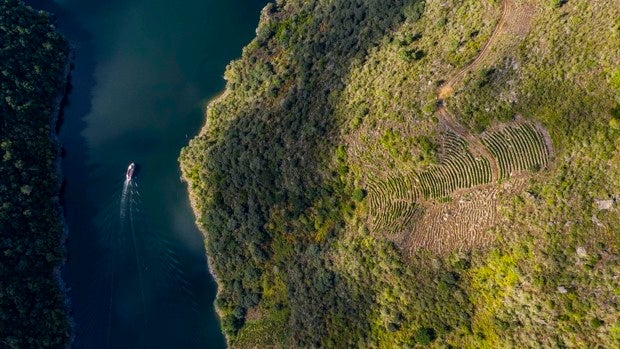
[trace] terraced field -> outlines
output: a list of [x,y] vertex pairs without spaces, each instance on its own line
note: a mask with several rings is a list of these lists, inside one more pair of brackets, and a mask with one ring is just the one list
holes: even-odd
[[470,192],[463,195],[457,195],[452,202],[437,206],[436,209],[429,209],[419,216],[409,233],[404,235],[405,241],[403,245],[412,250],[423,248],[440,252],[449,251],[456,246],[460,249],[467,249],[482,245],[488,241],[486,230],[497,222],[497,211],[495,205],[497,197],[497,186],[488,185],[481,188],[474,193]]
[[448,197],[454,191],[458,189],[466,188],[490,182],[492,177],[491,169],[489,161],[483,157],[475,158],[469,150],[467,142],[464,139],[452,132],[449,131],[444,134],[443,147],[443,155],[439,165],[431,166],[427,171],[419,173],[417,177],[419,181],[420,187],[426,199],[438,199]]
[[501,129],[482,135],[482,141],[497,160],[500,173],[500,178],[508,178],[515,173],[526,171],[536,171],[546,166],[549,161],[550,152],[545,142],[545,138],[542,132],[534,126],[528,123],[519,123],[511,125],[507,125]]
[[386,181],[370,182],[368,199],[370,209],[373,213],[373,225],[380,228],[388,234],[398,232],[409,226],[414,216],[420,208],[418,203],[422,197],[421,193],[418,189],[414,181],[416,177],[404,175],[403,176],[393,177]]
[[398,242],[407,251],[423,248],[439,252],[482,245],[491,237],[485,233],[497,220],[498,192],[515,192],[521,189],[526,176],[549,165],[552,152],[548,134],[542,127],[521,120],[494,126],[480,135],[473,135],[446,107],[446,100],[465,75],[476,70],[491,53],[501,35],[523,36],[528,30],[533,8],[511,0],[501,0],[502,14],[491,36],[474,59],[449,77],[437,90],[437,114],[441,131],[441,155],[439,164],[429,166],[422,171],[403,174],[383,180],[368,180],[370,228],[377,233],[386,234]]
[[[464,137],[449,129],[445,130],[441,136],[441,154],[439,164],[429,166],[423,171],[394,175],[385,180],[371,179],[367,181],[370,224],[372,231],[392,237],[404,246],[405,250],[424,248],[440,252],[455,249],[469,248],[483,244],[491,237],[484,232],[497,221],[497,193],[515,191],[521,188],[526,175],[548,166],[552,152],[546,141],[546,131],[530,123],[521,121],[497,126],[474,139],[470,134],[466,136],[484,149],[476,149],[476,154],[490,154],[490,158],[483,156],[474,156],[472,146]],[[499,168],[497,179],[493,175],[493,168]]]

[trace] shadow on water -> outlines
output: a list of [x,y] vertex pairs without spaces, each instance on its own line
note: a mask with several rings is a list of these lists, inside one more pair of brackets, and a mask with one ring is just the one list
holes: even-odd
[[[189,2],[186,9],[170,12],[165,1],[53,1],[30,0],[29,5],[55,14],[59,28],[72,44],[75,56],[68,97],[65,101],[64,114],[60,137],[65,150],[63,164],[65,182],[63,202],[70,234],[67,244],[68,260],[62,274],[70,290],[76,338],[74,344],[75,348],[180,347],[223,347],[223,341],[211,303],[215,295],[215,286],[208,276],[202,239],[195,229],[183,185],[177,181],[176,159],[179,148],[187,142],[187,134],[196,132],[201,123],[200,98],[214,94],[222,87],[221,75],[224,65],[238,54],[241,44],[250,38],[262,1],[238,0],[226,6],[216,3]],[[118,164],[129,158],[140,160],[149,176],[124,185]],[[132,97],[121,101],[104,86],[108,75],[123,87],[121,94],[128,92]],[[115,48],[124,54],[122,62],[139,61],[139,65],[105,66],[115,54]],[[92,131],[106,128],[113,131],[96,134],[99,147],[93,147]],[[113,34],[120,23],[129,25],[129,31]],[[231,31],[228,37],[209,34],[211,30]],[[141,85],[134,82],[149,76],[159,76],[158,80],[148,80]],[[162,18],[169,21],[163,31],[158,32]],[[107,105],[97,105],[97,97],[109,100]],[[154,92],[150,95],[141,95],[141,89]],[[208,41],[197,47],[188,44]],[[205,9],[214,9],[205,17]],[[142,48],[133,52],[134,44]],[[143,65],[149,68],[144,76]],[[236,10],[245,6],[245,12]]]
[[99,282],[79,282],[80,275],[90,274],[99,278],[104,276],[98,259],[91,256],[102,256],[104,252],[94,239],[86,238],[97,230],[93,219],[97,212],[96,204],[91,199],[88,174],[95,168],[89,165],[87,141],[82,135],[87,125],[85,118],[91,111],[91,95],[95,85],[94,72],[96,65],[92,37],[72,15],[53,1],[39,0],[27,0],[26,3],[36,9],[40,9],[52,14],[57,27],[71,44],[74,56],[66,94],[63,103],[58,127],[63,156],[62,169],[64,178],[62,194],[62,202],[69,231],[67,243],[68,258],[63,270],[62,275],[68,287],[74,325],[74,346],[78,348],[84,334],[89,333],[95,343],[104,338],[88,328],[95,328],[99,325],[94,320],[93,309],[88,309],[95,304],[103,304],[103,299],[95,287]]
[[[87,126],[86,116],[92,111],[91,98],[95,84],[94,73],[96,65],[92,36],[71,14],[53,1],[35,0],[27,0],[26,3],[36,9],[40,9],[52,14],[57,27],[71,44],[74,56],[66,94],[63,102],[58,128],[63,154],[62,170],[64,177],[62,195],[62,202],[69,231],[67,243],[68,259],[61,274],[68,287],[74,325],[74,347],[79,348],[85,347],[98,348],[97,343],[104,343],[105,327],[101,314],[105,313],[104,306],[108,297],[102,290],[109,272],[104,268],[106,251],[99,245],[97,240],[92,238],[98,229],[93,218],[99,213],[91,191],[89,174],[97,168],[89,163],[87,140],[81,135]],[[91,279],[87,281],[83,275],[92,275]],[[85,338],[91,345],[86,345]]]
[[[222,348],[224,344],[212,303],[217,288],[208,274],[202,238],[194,226],[184,186],[178,181],[177,158],[179,150],[202,123],[201,98],[214,94],[223,87],[222,75],[225,64],[238,55],[242,44],[250,40],[263,0],[236,0],[228,3],[193,1],[181,7],[162,1],[26,0],[31,7],[53,13],[58,28],[71,43],[75,55],[68,90],[64,102],[60,139],[63,146],[63,204],[70,235],[67,242],[68,259],[63,271],[63,277],[68,286],[74,324],[74,348],[196,348],[201,347]],[[123,202],[124,174],[120,164],[130,159],[144,163],[145,178],[138,178],[126,186]],[[120,66],[110,65],[117,52],[123,53]],[[111,80],[119,95],[110,94],[105,84]],[[103,99],[106,105],[96,104]]]

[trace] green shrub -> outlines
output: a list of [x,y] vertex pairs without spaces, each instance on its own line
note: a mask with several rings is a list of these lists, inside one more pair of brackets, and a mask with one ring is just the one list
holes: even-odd
[[436,333],[434,329],[432,328],[422,327],[424,328],[419,328],[415,333],[414,337],[416,342],[422,345],[427,345],[434,341],[436,338]]
[[568,2],[568,0],[550,0],[549,5],[554,8],[558,8],[562,6]]
[[357,188],[353,191],[352,195],[352,199],[358,202],[360,202],[365,198],[366,194],[366,193],[363,189]]

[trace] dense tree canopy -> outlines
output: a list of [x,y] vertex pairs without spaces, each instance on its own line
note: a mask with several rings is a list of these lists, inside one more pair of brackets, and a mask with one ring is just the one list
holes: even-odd
[[68,73],[68,45],[56,31],[46,13],[36,12],[18,0],[0,0],[0,251],[0,348],[63,348],[69,343],[70,329],[66,300],[58,276],[58,269],[65,258],[61,241],[63,230],[59,200],[59,149],[55,137],[55,124]]

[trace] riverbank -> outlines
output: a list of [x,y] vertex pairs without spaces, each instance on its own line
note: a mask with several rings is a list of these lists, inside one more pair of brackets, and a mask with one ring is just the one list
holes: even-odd
[[[69,233],[69,229],[64,214],[64,208],[62,204],[62,185],[63,181],[62,166],[62,145],[59,140],[59,132],[62,123],[60,117],[62,111],[63,103],[69,95],[69,84],[72,64],[74,57],[74,51],[71,47],[66,62],[62,75],[61,83],[59,87],[60,91],[54,103],[54,109],[50,117],[51,132],[50,137],[52,141],[56,146],[56,159],[57,191],[59,199],[57,203],[58,217],[62,230],[60,238],[60,244],[63,251],[64,258],[61,263],[54,268],[53,273],[55,279],[65,299],[65,306],[69,314],[71,310],[71,304],[67,286],[61,275],[61,271],[67,260],[66,249],[66,243]],[[69,320],[71,331],[71,336],[65,348],[70,348],[74,339],[75,325],[70,316]]]
[[[213,303],[214,309],[217,315],[220,322],[220,327],[223,316],[221,310],[217,307],[216,302],[220,294],[222,286],[214,269],[214,265],[213,257],[209,253],[205,253],[207,261],[207,267],[209,273],[216,285],[216,296]],[[200,212],[197,206],[196,200],[197,200],[191,188],[190,183],[186,177],[184,176],[182,171],[181,180],[186,184],[187,194],[189,198],[191,208],[195,218],[196,218],[195,224],[198,229],[201,233],[204,239],[207,239],[208,234],[198,222],[197,220],[200,215]],[[226,346],[230,348],[230,338],[223,332],[224,337],[226,342]],[[225,92],[225,91],[220,94],[213,100],[219,99]],[[212,103],[210,101],[208,104]]]
[[[64,107],[64,120],[59,137],[63,147],[63,204],[70,235],[66,242],[67,259],[61,273],[70,295],[75,348],[137,347],[154,348],[225,348],[225,342],[217,315],[212,305],[217,289],[206,266],[211,262],[205,256],[203,236],[196,227],[185,187],[180,183],[177,162],[179,149],[198,132],[203,121],[205,98],[223,90],[222,73],[226,64],[239,54],[240,49],[253,35],[258,9],[255,0],[243,0],[236,2],[190,1],[181,6],[170,3],[141,0],[132,2],[130,12],[124,3],[105,3],[53,2],[30,0],[31,6],[54,13],[57,27],[75,48],[75,66],[71,73],[71,102]],[[122,188],[121,178],[129,162],[137,162],[141,170],[135,183],[139,186],[139,202],[134,203],[135,232],[119,213],[118,206]],[[131,231],[136,235],[135,244],[125,240]]]

